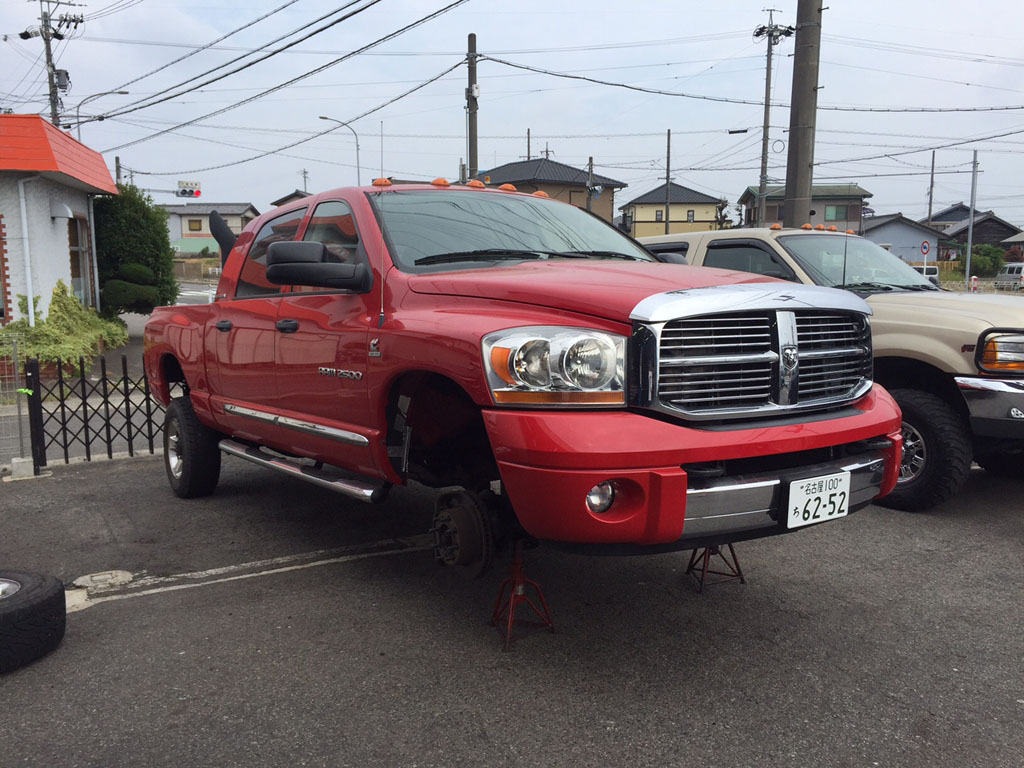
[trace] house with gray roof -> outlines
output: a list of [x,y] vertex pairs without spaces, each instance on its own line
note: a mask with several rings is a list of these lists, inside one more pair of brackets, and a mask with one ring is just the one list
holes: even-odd
[[[664,183],[619,207],[623,214],[622,228],[635,237],[639,237],[697,231],[707,231],[723,228],[720,214],[727,204],[726,200],[674,183],[669,183],[668,191]],[[668,210],[668,226],[666,229],[666,203]]]
[[239,234],[248,223],[261,214],[251,203],[218,203],[204,202],[159,206],[168,212],[167,224],[172,248],[180,255],[198,255],[205,247],[214,255],[219,254],[219,247],[210,230],[209,221],[210,212],[216,209],[234,234]]
[[[528,192],[543,191],[552,198],[564,201],[581,208],[587,208],[588,186],[588,172],[547,158],[546,157],[508,163],[480,173],[474,177],[490,185],[513,184],[519,191]],[[595,172],[591,194],[591,211],[610,223],[614,214],[614,191],[623,188],[626,184]]]
[[[839,184],[813,185],[811,194],[810,219],[809,223],[813,225],[835,226],[840,230],[852,229],[856,233],[861,233],[864,202],[873,195],[858,184]],[[766,198],[765,226],[781,225],[784,217],[785,185],[768,185]],[[750,185],[739,198],[739,203],[742,208],[743,226],[753,226],[757,217],[758,188]]]
[[910,264],[933,263],[946,255],[940,252],[940,240],[944,238],[943,233],[937,229],[928,227],[898,213],[871,216],[863,218],[862,231],[863,237],[874,242]]

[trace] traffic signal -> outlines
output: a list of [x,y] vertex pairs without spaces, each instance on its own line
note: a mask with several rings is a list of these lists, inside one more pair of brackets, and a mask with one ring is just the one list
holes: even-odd
[[176,192],[176,196],[181,197],[197,198],[201,196],[201,190],[197,189],[178,189]]

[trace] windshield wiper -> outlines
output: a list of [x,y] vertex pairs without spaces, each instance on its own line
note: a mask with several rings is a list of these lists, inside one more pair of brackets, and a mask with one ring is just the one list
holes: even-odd
[[872,290],[889,291],[895,290],[894,286],[885,283],[877,282],[859,282],[840,284],[831,287],[854,291],[868,291]]
[[556,256],[574,258],[586,258],[590,257],[597,258],[615,258],[631,260],[642,260],[637,257],[619,252],[603,250],[574,250],[570,251],[563,251],[552,254]]
[[490,261],[536,259],[545,258],[551,254],[545,251],[531,250],[521,250],[501,248],[492,248],[475,250],[437,254],[418,259],[413,262],[416,266],[467,261]]

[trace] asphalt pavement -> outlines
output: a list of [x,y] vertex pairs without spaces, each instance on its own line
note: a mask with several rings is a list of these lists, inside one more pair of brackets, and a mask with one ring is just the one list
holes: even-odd
[[507,654],[487,619],[508,561],[479,581],[436,565],[423,547],[433,495],[424,488],[397,489],[383,506],[366,506],[227,457],[216,494],[187,502],[169,493],[160,457],[55,467],[53,477],[0,485],[0,564],[53,573],[68,582],[103,571],[92,591],[74,590],[66,639],[54,654],[0,679],[3,720],[0,766],[670,766],[891,766],[1016,768],[1024,763],[1024,527],[1019,482],[994,479],[976,469],[959,499],[929,514],[913,515],[874,508],[797,533],[736,546],[749,582],[715,585],[699,595],[685,573],[686,554],[623,558],[581,557],[544,547],[528,554],[528,573],[546,589],[558,632],[524,632]]

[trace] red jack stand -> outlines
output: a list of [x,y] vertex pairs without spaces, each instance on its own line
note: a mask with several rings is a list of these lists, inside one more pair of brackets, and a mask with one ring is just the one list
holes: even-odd
[[[733,545],[728,543],[728,556],[722,552],[719,546],[713,546],[693,550],[686,573],[693,576],[698,584],[698,593],[702,592],[705,585],[718,584],[738,579],[742,585],[746,583],[735,552]],[[728,570],[726,571],[709,569],[709,563],[712,556],[717,556]],[[724,577],[713,581],[706,581],[709,574]],[[699,569],[700,575],[696,575]]]
[[[504,651],[510,650],[513,626],[517,623],[548,628],[551,632],[555,631],[551,614],[539,585],[534,581],[526,577],[523,568],[523,540],[516,540],[513,550],[512,575],[502,583],[492,615],[491,622],[504,636]],[[540,621],[526,621],[516,618],[516,610],[523,603],[527,604]],[[526,586],[532,587],[536,593],[540,608],[526,593]]]

